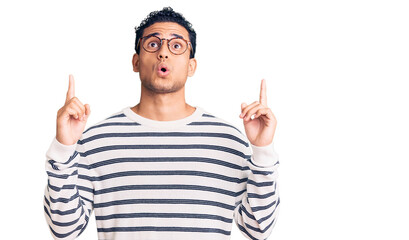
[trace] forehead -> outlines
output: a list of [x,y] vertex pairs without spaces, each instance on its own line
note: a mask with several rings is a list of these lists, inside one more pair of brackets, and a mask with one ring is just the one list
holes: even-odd
[[179,35],[183,37],[185,39],[189,40],[189,35],[186,29],[182,26],[177,23],[171,22],[158,22],[144,29],[143,36],[145,36],[149,34],[156,33],[161,37],[166,38],[170,38],[176,36],[174,35]]

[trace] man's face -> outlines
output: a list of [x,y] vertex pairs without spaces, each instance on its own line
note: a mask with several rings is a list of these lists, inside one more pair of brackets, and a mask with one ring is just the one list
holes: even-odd
[[[133,67],[134,71],[139,73],[142,85],[149,90],[156,93],[168,93],[177,91],[184,87],[186,81],[188,76],[193,76],[196,68],[196,59],[189,59],[190,55],[191,45],[182,55],[175,55],[168,49],[168,40],[163,40],[163,43],[160,49],[156,52],[152,53],[144,50],[140,42],[140,50],[139,55],[135,53],[133,59]],[[160,38],[170,39],[175,37],[180,36],[190,42],[189,35],[186,29],[177,23],[169,22],[160,22],[152,25],[144,30],[143,37],[152,34],[154,34]]]

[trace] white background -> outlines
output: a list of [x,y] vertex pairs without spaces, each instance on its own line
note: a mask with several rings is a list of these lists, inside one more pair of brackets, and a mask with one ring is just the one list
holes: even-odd
[[[409,10],[407,1],[354,0],[332,1],[254,1],[245,4],[238,1],[133,1],[4,1],[0,2],[0,51],[2,163],[1,173],[2,239],[52,239],[46,224],[42,206],[44,189],[46,185],[45,154],[55,134],[57,110],[63,105],[68,85],[68,74],[73,73],[76,83],[76,96],[84,103],[90,104],[92,112],[87,127],[124,108],[139,103],[140,81],[137,74],[132,71],[131,60],[134,50],[134,28],[152,11],[168,6],[181,13],[191,22],[197,33],[197,52],[198,68],[194,77],[188,79],[186,86],[186,101],[193,106],[200,106],[217,116],[225,119],[244,131],[242,121],[239,117],[241,102],[251,103],[258,100],[261,79],[266,78],[268,102],[278,121],[275,139],[275,148],[280,157],[279,182],[281,205],[278,221],[269,239],[409,239],[408,227],[409,205],[408,187],[409,179],[409,86]],[[97,239],[94,216],[80,239]],[[245,239],[233,224],[232,240]]]

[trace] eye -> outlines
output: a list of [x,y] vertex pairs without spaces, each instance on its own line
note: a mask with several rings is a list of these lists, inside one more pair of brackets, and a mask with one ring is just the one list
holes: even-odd
[[148,47],[153,48],[157,48],[158,47],[158,43],[156,42],[149,42],[148,45]]
[[153,52],[160,48],[161,44],[159,39],[158,38],[154,36],[150,36],[143,42],[143,46],[145,50],[152,52]]
[[173,48],[178,50],[179,49],[183,47],[178,43],[175,43],[173,46]]
[[179,53],[183,52],[186,48],[186,44],[183,40],[176,38],[174,39],[172,39],[170,43],[171,50],[177,53]]

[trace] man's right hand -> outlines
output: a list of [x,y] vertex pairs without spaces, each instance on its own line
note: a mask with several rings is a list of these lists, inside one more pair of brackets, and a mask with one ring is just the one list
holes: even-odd
[[83,105],[75,95],[75,90],[74,79],[72,75],[69,75],[69,86],[66,97],[65,105],[57,111],[57,125],[56,138],[59,143],[66,145],[72,145],[76,143],[80,138],[83,132],[88,118],[91,112],[88,104]]

